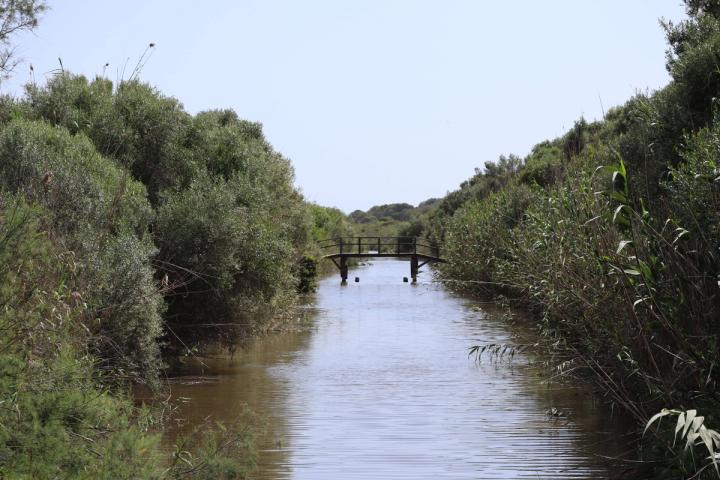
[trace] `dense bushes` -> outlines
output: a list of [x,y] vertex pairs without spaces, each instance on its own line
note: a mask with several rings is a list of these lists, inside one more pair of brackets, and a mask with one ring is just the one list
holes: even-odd
[[146,185],[151,201],[156,204],[158,192],[171,186],[186,185],[198,169],[192,153],[187,147],[193,138],[192,117],[184,111],[177,100],[163,96],[156,90],[137,81],[122,82],[115,90],[111,81],[98,78],[89,83],[83,76],[61,74],[50,80],[46,86],[29,85],[27,89],[27,104],[20,107],[34,118],[46,120],[53,125],[65,127],[72,134],[83,133],[89,137],[99,153],[113,159],[132,173],[134,178]]
[[152,211],[146,199],[145,188],[120,168],[98,154],[84,135],[73,136],[64,129],[58,129],[39,121],[12,120],[0,129],[0,185],[4,191],[22,195],[25,199],[45,206],[47,227],[56,234],[64,246],[75,254],[88,308],[96,319],[90,326],[96,334],[96,347],[110,365],[122,367],[129,374],[152,381],[156,376],[160,367],[158,339],[161,334],[161,315],[165,307],[157,290],[149,262],[155,251],[151,240],[145,233],[152,218]]
[[[48,206],[63,242],[76,253],[94,289],[89,294],[90,305],[101,318],[100,336],[108,341],[102,349],[102,358],[120,356],[125,368],[130,368],[130,356],[124,350],[153,349],[132,365],[153,376],[157,371],[157,337],[161,332],[161,316],[166,307],[174,329],[166,339],[171,347],[178,338],[184,346],[219,338],[232,341],[231,332],[252,331],[292,303],[300,260],[309,248],[311,220],[304,200],[294,188],[292,166],[265,141],[260,124],[240,120],[234,112],[222,109],[189,116],[180,103],[133,79],[116,86],[101,77],[89,82],[84,77],[61,73],[44,86],[30,85],[25,100],[3,104],[5,122],[0,135],[0,156],[8,161],[1,167],[5,190],[22,192]],[[112,271],[123,274],[113,280]]]
[[[151,433],[151,427],[158,428],[158,419],[147,409],[138,410],[118,386],[122,379],[122,370],[102,371],[97,366],[105,360],[96,356],[95,317],[86,304],[82,270],[74,254],[56,243],[44,228],[49,212],[40,206],[30,206],[17,196],[2,195],[0,203],[0,318],[0,477],[13,479],[96,478],[245,478],[254,460],[251,442],[255,427],[252,421],[245,421],[231,430],[208,426],[200,436],[206,440],[198,443],[190,438],[176,454],[168,455],[159,447],[159,435]],[[119,271],[119,280],[112,284],[122,289],[127,276]],[[122,239],[118,239],[120,253],[130,255]],[[114,338],[134,338],[134,333],[118,332]],[[127,325],[117,324],[116,328],[125,329]],[[110,257],[118,257],[111,248]]]
[[6,478],[55,478],[59,475],[76,478],[117,477],[151,477],[154,467],[150,461],[156,438],[142,434],[129,420],[132,407],[129,402],[111,396],[99,389],[93,379],[94,366],[85,344],[92,339],[88,331],[94,321],[84,309],[74,256],[53,245],[39,228],[47,212],[40,208],[30,208],[21,200],[5,196],[0,214],[1,301],[4,307],[0,313],[0,399],[3,407],[0,411],[0,475]]
[[[444,250],[449,263],[440,266],[440,277],[457,288],[505,295],[537,313],[538,325],[572,367],[572,372],[587,372],[614,400],[644,422],[662,407],[697,408],[711,426],[720,418],[717,359],[720,354],[720,118],[716,116],[719,91],[720,21],[697,5],[696,15],[680,25],[666,25],[669,40],[668,67],[674,81],[653,95],[638,95],[624,105],[611,110],[602,122],[578,122],[564,137],[537,145],[518,168],[507,168],[507,157],[494,168],[486,168],[441,201],[423,225],[426,236],[445,241]],[[695,471],[706,466],[706,445],[698,435],[695,460],[677,453],[676,473]],[[671,441],[663,448],[675,452]]]
[[195,447],[199,456],[191,457],[183,450],[170,459],[161,453],[148,427],[161,428],[148,412],[136,410],[125,394],[127,382],[144,382],[157,389],[161,370],[173,357],[219,342],[233,347],[239,336],[261,331],[271,318],[285,318],[299,290],[311,290],[316,271],[310,263],[313,216],[294,186],[291,164],[267,144],[259,124],[240,120],[233,111],[210,111],[192,117],[178,102],[135,80],[115,86],[103,79],[88,80],[62,72],[43,87],[30,85],[26,99],[0,101],[0,271],[0,374],[0,476],[11,478],[189,478],[245,478],[253,462],[251,425],[241,424],[230,430],[210,428]]
[[[229,427],[205,425],[191,438],[178,440],[178,450],[169,456],[160,451],[157,435],[167,418],[155,418],[150,410],[135,408],[126,392],[131,382],[145,382],[157,393],[162,370],[179,354],[188,354],[218,342],[234,348],[238,337],[264,330],[273,318],[280,322],[291,314],[297,293],[312,290],[317,272],[313,236],[321,230],[339,232],[348,227],[344,215],[328,210],[325,220],[320,218],[321,207],[309,207],[294,186],[292,166],[265,139],[260,124],[240,119],[231,109],[189,115],[180,102],[135,79],[114,84],[103,78],[88,79],[62,71],[44,85],[27,85],[25,98],[0,97],[0,471],[1,478],[246,478],[254,462],[253,436],[256,429],[250,416]],[[0,10],[7,25],[45,10],[41,2],[29,1]]]

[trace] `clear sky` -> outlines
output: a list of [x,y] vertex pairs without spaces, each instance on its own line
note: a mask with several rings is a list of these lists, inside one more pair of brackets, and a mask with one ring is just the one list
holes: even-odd
[[658,18],[679,20],[685,17],[681,0],[434,0],[378,0],[356,1],[326,0],[218,0],[194,1],[104,0],[49,1],[50,8],[35,33],[16,38],[19,53],[26,61],[0,90],[20,96],[32,62],[38,81],[58,67],[58,56],[66,69],[92,77],[109,61],[108,78],[117,79],[127,61],[126,78],[150,41],[158,45],[140,77],[168,95],[178,98],[191,113],[213,108],[234,108],[242,118],[262,122],[268,140],[294,163],[297,184],[309,200],[348,211],[396,201],[414,203],[452,191],[478,167],[502,154],[526,155],[535,143],[563,134],[581,115],[590,120],[602,117],[602,110],[623,102],[636,92],[661,88],[669,79],[664,67],[665,40]]

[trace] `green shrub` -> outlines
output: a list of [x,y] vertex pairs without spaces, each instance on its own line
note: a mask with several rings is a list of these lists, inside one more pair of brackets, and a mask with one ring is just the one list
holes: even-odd
[[64,73],[55,77],[42,87],[32,85],[27,88],[27,101],[34,117],[65,128],[72,134],[83,133],[89,137],[100,154],[113,159],[131,171],[134,177],[146,185],[151,200],[155,202],[160,191],[166,188],[187,185],[198,169],[188,148],[192,140],[192,119],[175,99],[165,97],[148,85],[135,81],[121,82],[114,91],[112,82],[99,78],[89,83],[85,77]]
[[[269,192],[260,185],[251,186],[247,180],[238,173],[229,180],[208,175],[198,178],[185,190],[166,193],[163,203],[158,210],[155,234],[160,251],[159,258],[175,296],[170,298],[170,313],[174,319],[172,326],[183,329],[177,333],[182,337],[193,331],[193,324],[206,324],[226,325],[230,331],[240,324],[252,325],[261,320],[262,315],[250,315],[260,306],[277,313],[288,297],[294,295],[296,283],[294,263],[298,246],[295,242],[295,223],[299,217],[294,214],[292,204],[285,203],[287,210],[278,210],[280,206],[268,199]],[[195,338],[234,338],[223,333],[223,328],[201,328],[202,335],[194,334]]]
[[562,167],[563,154],[559,147],[548,142],[544,142],[535,146],[530,155],[526,158],[525,163],[519,173],[519,181],[526,184],[531,185],[536,184],[542,187],[547,187],[557,182],[560,178]]
[[[92,352],[96,344],[92,312],[87,311],[80,270],[74,256],[53,242],[53,236],[41,228],[48,213],[41,206],[29,206],[21,198],[4,195],[0,207],[0,314],[0,462],[0,478],[38,480],[62,478],[84,479],[105,478],[179,479],[198,478],[247,478],[255,463],[254,437],[259,430],[258,421],[248,412],[229,427],[218,425],[202,429],[202,433],[173,455],[168,455],[160,445],[160,436],[149,431],[151,425],[157,426],[157,420],[148,409],[136,409],[123,388],[117,388],[125,379],[117,369],[98,376],[98,366]],[[115,285],[122,289],[126,276],[120,271],[121,281]],[[179,457],[193,461],[191,469]]]
[[500,264],[511,260],[513,253],[513,243],[512,230],[522,222],[525,216],[525,210],[534,202],[538,200],[538,194],[531,188],[522,184],[512,184],[504,189],[484,199],[469,203],[464,207],[456,212],[448,226],[445,242],[443,246],[444,256],[448,263],[440,267],[442,277],[465,289],[485,291],[498,289],[506,290],[512,286],[498,275]]
[[317,289],[318,260],[314,257],[305,255],[297,262],[296,269],[296,276],[298,280],[297,290],[301,293],[308,293],[313,292]]
[[95,386],[92,357],[87,354],[86,345],[91,339],[86,328],[91,320],[85,312],[73,256],[57,248],[39,228],[46,213],[39,207],[31,208],[20,199],[5,196],[0,211],[0,296],[4,307],[0,313],[0,473],[3,478],[49,479],[54,478],[155,478],[162,472],[155,447],[157,438],[145,434],[130,421],[133,409],[130,402],[112,396]]
[[126,172],[98,154],[86,137],[70,135],[65,129],[54,128],[46,123],[21,120],[13,120],[0,130],[0,185],[6,191],[22,193],[28,198],[48,206],[56,227],[66,234],[82,236],[82,232],[89,230],[96,232],[110,233],[122,230],[130,230],[140,234],[144,233],[152,217],[152,211],[146,199],[144,187],[131,179]]
[[82,135],[71,136],[66,130],[52,127],[45,123],[14,120],[0,130],[0,187],[44,206],[49,226],[60,235],[60,241],[76,255],[80,279],[86,287],[85,299],[95,319],[89,326],[98,333],[98,349],[111,366],[123,368],[127,374],[153,381],[160,367],[159,350],[156,342],[161,332],[162,299],[157,291],[149,262],[155,252],[150,239],[142,237],[152,217],[152,211],[145,197],[145,189],[120,168],[98,154],[87,138]]

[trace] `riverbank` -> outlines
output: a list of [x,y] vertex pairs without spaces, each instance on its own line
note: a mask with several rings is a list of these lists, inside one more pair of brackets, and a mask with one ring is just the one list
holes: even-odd
[[[441,278],[458,290],[499,296],[501,300],[528,308],[549,345],[570,361],[570,371],[591,379],[615,406],[628,412],[641,430],[659,411],[671,421],[654,423],[648,431],[645,453],[659,463],[657,475],[716,477],[715,454],[720,447],[720,409],[718,357],[720,353],[720,235],[720,179],[720,124],[715,103],[720,91],[720,76],[716,61],[720,47],[720,10],[703,2],[687,2],[689,18],[678,24],[664,24],[668,39],[667,68],[673,80],[661,90],[638,94],[621,106],[611,108],[597,121],[578,120],[563,136],[538,143],[526,157],[508,155],[487,163],[455,191],[450,193],[423,219],[423,234],[442,245],[448,262],[440,267]],[[697,415],[701,419],[675,433],[673,426]]]
[[298,301],[298,290],[313,277],[304,260],[313,253],[314,214],[324,208],[309,205],[295,187],[291,163],[271,147],[258,123],[243,120],[230,109],[189,114],[180,102],[135,79],[114,83],[98,76],[92,80],[62,70],[43,84],[33,82],[21,98],[3,97],[0,103],[0,254],[4,260],[0,275],[0,372],[0,402],[12,407],[0,410],[0,456],[0,477],[180,478],[245,475],[244,440],[219,427],[194,446],[192,468],[179,452],[159,452],[156,434],[166,419],[166,409],[135,411],[127,391],[133,383],[161,392],[162,377],[171,359],[194,354],[212,345],[234,346],[242,339],[277,328]]

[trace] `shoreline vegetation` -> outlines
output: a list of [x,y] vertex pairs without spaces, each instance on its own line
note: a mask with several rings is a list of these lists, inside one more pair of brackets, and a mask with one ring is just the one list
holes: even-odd
[[29,85],[24,99],[0,98],[0,254],[4,262],[0,275],[2,310],[0,314],[0,393],[3,407],[0,411],[0,476],[7,478],[245,478],[253,463],[251,423],[240,422],[235,427],[206,425],[178,451],[167,455],[159,449],[159,434],[172,406],[161,402],[150,408],[134,408],[127,390],[135,382],[161,392],[161,374],[173,359],[202,351],[208,345],[234,346],[239,340],[276,326],[272,321],[289,316],[301,290],[310,290],[315,276],[313,253],[314,210],[293,187],[291,165],[265,141],[259,124],[243,121],[230,111],[215,111],[189,116],[178,102],[135,80],[114,86],[108,81],[61,73],[42,87]]
[[[139,69],[118,84],[61,71],[44,85],[28,84],[23,98],[0,97],[0,336],[0,478],[247,478],[255,464],[254,438],[261,433],[260,422],[247,411],[234,425],[204,425],[169,453],[160,448],[160,436],[174,409],[168,401],[138,408],[131,402],[130,386],[137,383],[161,393],[163,373],[172,361],[218,345],[233,348],[239,340],[273,329],[332,264],[319,262],[318,239],[350,235],[423,236],[441,246],[448,263],[438,267],[440,279],[452,288],[517,304],[533,313],[546,346],[563,356],[562,373],[592,380],[609,401],[633,415],[644,435],[637,478],[718,478],[720,414],[720,146],[720,3],[712,0],[686,0],[689,19],[679,24],[666,23],[670,85],[651,94],[639,94],[595,123],[580,119],[563,137],[539,143],[525,159],[510,154],[487,164],[455,191],[417,206],[394,204],[351,213],[308,203],[294,186],[292,165],[266,141],[260,124],[243,120],[232,110],[216,110],[190,115],[179,101],[138,80]],[[20,29],[33,29],[45,8],[41,1],[13,2]]]
[[548,347],[565,359],[561,372],[593,381],[608,401],[630,413],[644,432],[636,478],[719,478],[720,394],[718,390],[720,349],[720,55],[720,2],[687,0],[688,21],[663,24],[668,38],[667,67],[672,79],[669,85],[651,94],[638,94],[621,106],[610,109],[602,120],[591,122],[580,119],[564,136],[537,144],[525,159],[511,154],[489,163],[419,218],[417,231],[442,247],[447,263],[438,266],[439,278],[454,289],[518,305],[534,313],[535,322]]
[[[292,166],[265,138],[260,124],[243,120],[230,110],[216,110],[190,115],[178,101],[137,80],[137,73],[116,85],[101,76],[91,80],[62,70],[44,85],[28,84],[23,98],[0,97],[0,333],[0,478],[246,478],[255,463],[254,438],[261,433],[261,422],[247,412],[233,425],[204,424],[169,453],[160,447],[160,438],[175,409],[164,393],[163,377],[177,360],[219,346],[232,350],[241,340],[293,323],[294,307],[302,294],[313,290],[317,273],[317,238],[344,234],[348,225],[341,211],[308,203],[294,186]],[[132,402],[130,388],[138,383],[156,394],[156,403],[139,407]],[[22,8],[42,5],[31,1]]]

